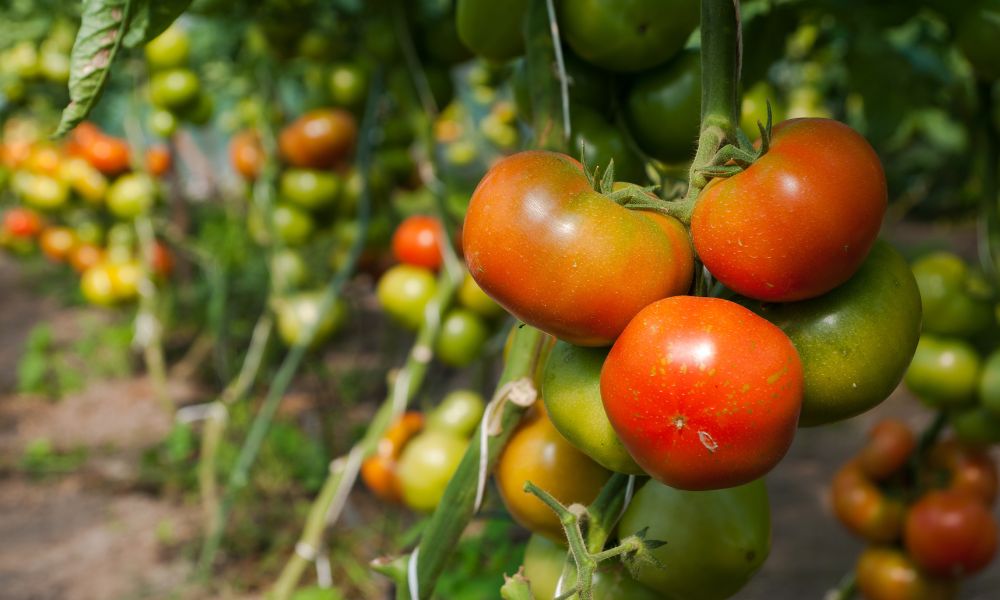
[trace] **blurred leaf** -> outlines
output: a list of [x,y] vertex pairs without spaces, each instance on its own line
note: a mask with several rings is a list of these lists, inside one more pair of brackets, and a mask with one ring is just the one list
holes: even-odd
[[124,39],[124,44],[128,47],[133,48],[153,39],[169,27],[191,4],[191,0],[139,0],[134,10],[134,15]]

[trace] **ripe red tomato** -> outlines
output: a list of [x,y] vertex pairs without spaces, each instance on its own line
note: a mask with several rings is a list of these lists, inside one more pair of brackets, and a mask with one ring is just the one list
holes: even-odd
[[124,140],[103,134],[98,132],[97,136],[89,134],[82,137],[83,141],[81,147],[82,156],[92,165],[104,174],[109,176],[116,175],[129,169],[130,165],[130,153],[128,144]]
[[731,487],[757,479],[772,469],[788,450],[796,429],[802,401],[803,377],[801,362],[792,343],[780,329],[741,306],[723,299],[680,296],[657,301],[637,313],[613,346],[601,371],[601,394],[607,415],[623,444],[642,469],[661,482],[680,489],[701,490]]
[[848,126],[833,120],[808,118],[785,121],[774,128],[770,150],[745,171],[708,187],[702,194],[692,216],[691,230],[697,253],[712,274],[730,288],[743,295],[766,301],[793,301],[819,296],[842,284],[858,270],[875,241],[887,203],[886,180],[878,157],[866,140]]
[[871,431],[867,442],[858,455],[858,465],[866,476],[877,481],[885,479],[896,473],[905,465],[918,443],[912,430],[904,423],[898,420],[886,419],[878,423]]
[[905,507],[901,501],[887,496],[867,478],[857,462],[852,461],[842,467],[834,477],[831,487],[831,497],[833,510],[838,520],[853,533],[871,542],[882,543],[889,543],[898,539],[901,535],[905,513]]
[[329,168],[335,166],[349,155],[353,150],[357,136],[357,124],[351,113],[341,109],[319,109],[304,114],[281,131],[279,138],[279,147],[282,157],[292,166],[304,168]]
[[471,199],[463,230],[464,254],[471,274],[485,292],[520,320],[577,345],[595,346],[611,344],[636,313],[654,300],[687,292],[693,275],[693,257],[687,234],[677,220],[650,212],[629,211],[591,188],[579,163],[568,156],[552,152],[532,151],[512,155],[497,162],[480,182]]
[[256,132],[251,130],[245,130],[234,135],[229,144],[229,154],[230,162],[236,172],[248,181],[255,181],[259,175],[265,159],[263,149],[259,138]]
[[4,232],[16,237],[25,238],[33,238],[42,230],[43,222],[38,213],[28,208],[14,207],[5,212],[3,218],[3,226]]
[[989,510],[976,498],[955,491],[932,491],[912,506],[907,516],[904,533],[905,548],[915,562],[929,574],[947,577],[967,576],[979,571],[989,564],[996,552],[998,540],[998,526]]
[[441,226],[438,220],[432,217],[420,215],[414,215],[404,220],[395,231],[392,240],[392,250],[394,255],[400,262],[433,270],[437,270],[442,262],[442,248],[443,234]]

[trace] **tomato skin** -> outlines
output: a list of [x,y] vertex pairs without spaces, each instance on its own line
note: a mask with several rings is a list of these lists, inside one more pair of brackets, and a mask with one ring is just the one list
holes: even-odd
[[515,57],[523,52],[524,44],[522,29],[528,4],[528,0],[513,0],[503,3],[496,3],[489,0],[456,0],[456,24],[458,36],[462,43],[475,54],[494,61],[504,61]]
[[4,232],[16,237],[25,238],[33,238],[41,232],[43,227],[43,221],[38,213],[30,209],[19,207],[14,207],[5,212],[3,218],[3,226]]
[[436,271],[442,263],[442,245],[444,236],[441,225],[437,219],[429,216],[419,215],[413,215],[404,220],[397,228],[392,237],[392,251],[397,260],[403,263]]
[[794,119],[775,125],[770,150],[745,171],[708,187],[701,195],[692,215],[691,229],[697,253],[712,274],[730,288],[743,295],[760,300],[786,302],[820,296],[845,282],[859,269],[876,240],[887,204],[886,180],[878,156],[864,138],[845,124],[825,119]]
[[774,304],[746,301],[741,302],[782,329],[795,345],[803,364],[805,387],[800,426],[815,426],[845,419],[864,412],[883,402],[899,384],[917,347],[921,324],[921,300],[912,274],[905,260],[887,243],[878,241],[861,267],[846,283],[821,297],[792,303]]
[[475,431],[485,410],[485,401],[481,395],[471,390],[459,389],[448,393],[430,415],[427,422],[427,427],[431,429],[447,431],[459,436],[467,438]]
[[889,478],[903,468],[916,448],[918,442],[911,428],[901,421],[890,419],[886,419],[879,422],[870,432],[867,442],[858,455],[857,460],[858,466],[865,475],[875,481],[879,481]]
[[629,211],[591,189],[578,162],[565,155],[534,150],[506,157],[494,165],[479,184],[472,197],[463,228],[464,254],[471,274],[483,290],[517,318],[569,342],[587,346],[606,345],[613,341],[640,309],[657,299],[686,292],[693,274],[693,257],[687,235],[678,221],[651,213]]
[[433,275],[425,269],[408,265],[397,265],[386,272],[379,280],[376,291],[380,304],[392,318],[405,328],[416,331],[424,321],[424,311],[427,304],[436,293],[437,285]]
[[72,229],[61,226],[49,226],[42,231],[39,238],[39,244],[42,251],[50,260],[57,262],[63,262],[68,260],[70,254],[77,242],[76,237]]
[[[532,534],[525,548],[524,561],[524,574],[528,579],[534,600],[550,600],[555,597],[555,590],[562,571],[567,552],[565,547],[537,534]],[[623,567],[614,560],[601,562],[592,580],[592,600],[660,600],[660,595],[634,580]],[[563,583],[563,591],[571,589],[575,582],[575,572]]]
[[230,163],[236,172],[247,181],[255,181],[259,175],[265,160],[264,151],[257,133],[252,130],[245,130],[234,135],[229,144],[229,155]]
[[789,338],[777,327],[735,303],[715,298],[680,296],[659,300],[640,311],[613,345],[601,373],[601,395],[608,418],[635,462],[655,479],[678,489],[703,490],[730,487],[754,480],[771,470],[788,450],[794,436],[801,407],[803,379],[801,362]]
[[333,108],[313,110],[304,114],[283,129],[279,136],[279,149],[282,156],[291,166],[306,168],[320,169],[333,167],[348,157],[353,150],[357,136],[357,125],[354,117],[348,112],[342,109]]
[[640,475],[645,474],[629,454],[615,432],[605,412],[600,393],[600,372],[609,350],[602,348],[585,348],[557,341],[545,363],[543,373],[541,391],[548,413],[556,429],[572,444],[599,464],[612,471]]
[[653,550],[653,555],[670,568],[661,569],[650,565],[642,565],[637,580],[667,597],[702,600],[720,600],[735,595],[763,565],[770,551],[771,529],[768,495],[762,479],[741,486],[705,492],[682,491],[650,481],[636,492],[619,525],[619,538],[634,534],[648,527],[646,539],[668,541],[665,545]]
[[81,153],[86,160],[105,175],[113,176],[128,170],[130,166],[130,152],[128,144],[124,140],[103,134],[98,131],[93,135],[88,135],[81,136],[82,141]]
[[361,466],[360,474],[367,487],[378,497],[388,502],[399,503],[403,501],[402,491],[397,473],[398,461],[406,444],[424,428],[424,417],[420,412],[409,411],[389,427],[376,446],[375,454],[364,460]]
[[955,407],[971,405],[975,400],[975,391],[979,380],[980,360],[974,348],[963,340],[943,338],[926,334],[921,336],[912,361],[905,377],[906,386],[922,400],[934,407]]
[[489,330],[480,317],[471,311],[461,308],[453,308],[444,316],[435,346],[435,352],[438,359],[444,364],[460,368],[468,365],[481,356],[483,347],[489,335]]
[[593,64],[613,71],[630,72],[641,71],[665,62],[681,50],[688,38],[700,21],[699,3],[692,0],[565,0],[559,4],[559,23],[567,44],[582,58]]
[[146,44],[144,51],[149,67],[154,70],[161,70],[180,67],[187,63],[190,51],[190,42],[187,34],[180,26],[174,25],[165,30],[155,38]]
[[902,531],[906,508],[901,501],[886,496],[865,474],[855,460],[842,467],[834,477],[831,486],[832,506],[836,517],[846,528],[856,535],[870,542],[879,543],[889,543],[899,539]]
[[916,563],[929,574],[945,577],[969,576],[985,568],[991,561],[997,550],[998,536],[998,526],[990,511],[975,498],[951,491],[931,491],[912,506],[907,516],[904,535],[905,547]]
[[957,585],[952,581],[933,578],[922,572],[905,553],[895,548],[874,546],[866,549],[861,555],[856,567],[857,584],[862,596],[867,600],[950,600],[957,595]]
[[449,481],[460,463],[468,443],[466,439],[447,432],[427,430],[416,436],[405,446],[398,463],[397,471],[405,503],[412,509],[420,511],[430,511],[435,508],[443,495]]
[[656,69],[637,76],[630,85],[624,105],[624,114],[632,135],[643,150],[659,160],[670,163],[689,161],[693,156],[698,135],[701,110],[701,78],[700,51],[685,51],[670,62]]
[[565,440],[555,428],[542,407],[537,407],[519,426],[512,435],[500,456],[494,475],[504,504],[516,521],[529,530],[559,543],[565,543],[565,535],[557,515],[536,496],[524,490],[525,481],[529,481],[548,492],[565,505],[576,503],[587,505],[595,499],[611,473],[596,463]]

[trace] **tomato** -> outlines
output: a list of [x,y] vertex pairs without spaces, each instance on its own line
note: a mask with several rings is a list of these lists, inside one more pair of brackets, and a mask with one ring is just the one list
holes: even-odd
[[856,567],[856,572],[858,589],[866,600],[951,600],[957,596],[957,584],[952,581],[933,578],[921,571],[905,553],[895,548],[883,547],[869,547],[861,555]]
[[586,163],[591,169],[600,165],[602,174],[613,159],[616,179],[633,182],[643,178],[643,169],[641,160],[632,149],[623,131],[601,114],[584,106],[574,106],[571,110],[572,121],[571,148],[574,153],[578,153],[582,150]]
[[279,147],[282,157],[292,166],[304,168],[331,168],[347,158],[353,150],[357,135],[357,127],[354,117],[348,112],[338,108],[314,110],[304,114],[283,129],[279,137]]
[[741,306],[723,299],[681,296],[655,301],[637,314],[612,347],[601,372],[601,393],[605,411],[619,438],[639,466],[657,480],[680,489],[701,490],[735,486],[763,476],[779,462],[792,443],[801,407],[803,384],[802,365],[792,343],[780,329]]
[[699,2],[692,0],[565,0],[559,4],[559,24],[565,40],[575,53],[588,62],[613,71],[634,72],[651,68],[668,60],[679,52],[700,20]]
[[399,460],[397,470],[404,501],[410,508],[420,511],[430,511],[435,508],[443,495],[449,481],[460,463],[468,443],[466,439],[453,434],[440,431],[427,430],[416,436],[406,445]]
[[385,501],[399,503],[403,501],[402,491],[397,473],[398,461],[403,449],[410,440],[424,428],[424,417],[420,412],[408,411],[397,421],[388,428],[376,447],[374,455],[364,460],[361,466],[360,474],[367,487],[377,496]]
[[489,330],[481,318],[475,313],[463,308],[452,308],[445,316],[435,344],[435,353],[439,361],[446,365],[460,368],[468,365],[481,356],[485,344],[489,336]]
[[70,157],[61,162],[59,169],[58,178],[64,183],[70,186],[73,191],[80,195],[83,199],[92,204],[98,204],[104,201],[109,186],[107,177],[83,158],[77,157]]
[[475,54],[493,61],[505,61],[522,54],[524,47],[523,25],[527,11],[528,0],[512,0],[502,3],[496,3],[489,0],[457,0],[455,9],[457,33],[462,43]]
[[906,508],[900,500],[887,496],[868,478],[857,463],[852,461],[842,467],[833,478],[831,489],[831,497],[834,514],[841,523],[853,533],[871,542],[888,543],[896,540],[901,536]]
[[942,338],[926,334],[921,336],[912,361],[905,375],[905,381],[909,389],[917,396],[932,406],[941,407],[951,407],[968,405],[975,401],[975,393],[979,378],[980,360],[974,348],[962,340]]
[[71,251],[69,255],[70,264],[78,273],[83,273],[99,264],[104,259],[104,250],[95,244],[90,242],[80,242]]
[[760,132],[758,124],[767,125],[768,121],[767,114],[767,108],[770,103],[772,122],[776,123],[785,120],[786,116],[783,104],[779,100],[775,90],[765,79],[757,82],[742,94],[740,127],[750,140],[754,140],[760,138]]
[[972,335],[990,326],[994,319],[991,305],[987,298],[977,297],[970,292],[971,275],[965,262],[959,256],[946,252],[936,252],[924,256],[914,262],[912,269],[919,287],[924,309],[924,332],[964,337]]
[[308,279],[309,271],[305,261],[299,252],[286,248],[274,253],[270,261],[270,271],[272,279],[272,286],[280,293],[284,291],[293,290],[304,284]]
[[308,330],[313,327],[318,327],[309,347],[316,348],[336,332],[346,322],[347,306],[343,299],[337,298],[325,314],[320,313],[322,298],[325,293],[321,290],[300,292],[274,300],[274,307],[276,312],[278,333],[283,341],[290,346],[305,344]]
[[211,95],[201,92],[196,97],[192,102],[179,110],[179,116],[191,123],[197,125],[203,125],[209,122],[214,112],[214,101]]
[[131,301],[138,297],[138,293],[140,282],[142,278],[142,268],[138,260],[130,259],[125,261],[117,263],[109,263],[106,268],[111,279],[113,295],[117,301]]
[[69,259],[70,254],[77,242],[76,237],[72,229],[61,226],[50,226],[42,230],[39,240],[39,244],[42,251],[49,259],[58,262],[63,262]]
[[153,70],[163,70],[181,67],[187,63],[190,51],[190,43],[187,33],[179,26],[174,24],[145,45],[144,51],[148,65]]
[[274,230],[278,238],[288,245],[295,246],[303,244],[312,234],[315,224],[311,216],[306,212],[290,204],[279,202],[273,208],[272,215]]
[[155,106],[172,110],[180,110],[193,105],[198,99],[201,89],[201,83],[196,73],[186,68],[174,68],[152,74],[149,85],[150,100]]
[[980,406],[971,408],[953,411],[949,415],[949,424],[958,439],[964,442],[983,445],[1000,443],[1000,417],[993,412]]
[[404,220],[398,227],[392,237],[392,249],[394,255],[400,262],[437,271],[442,262],[442,244],[444,237],[441,225],[437,219],[429,216],[419,215],[413,215]]
[[131,173],[119,177],[109,188],[106,201],[108,210],[117,217],[127,219],[136,217],[148,213],[156,199],[156,186],[154,181],[146,175],[141,173]]
[[155,108],[150,113],[148,118],[147,125],[151,131],[159,137],[166,138],[173,136],[177,129],[178,125],[177,117],[170,110]]
[[480,316],[487,319],[495,318],[506,313],[504,309],[499,305],[482,290],[470,275],[466,273],[457,293],[458,301],[460,305],[476,313]]
[[692,215],[691,230],[698,255],[716,278],[740,294],[760,300],[785,302],[820,296],[845,282],[859,269],[876,240],[887,203],[886,179],[877,155],[865,139],[849,127],[836,121],[823,119],[795,119],[778,124],[773,130],[770,150],[745,171],[708,187],[701,195]]
[[574,344],[593,346],[612,342],[641,308],[660,298],[687,292],[693,274],[693,257],[686,232],[678,221],[650,212],[630,211],[591,189],[578,162],[562,154],[534,151],[515,154],[498,161],[480,182],[471,199],[463,228],[464,254],[471,274],[485,292],[520,320]]
[[42,51],[39,55],[38,68],[41,75],[50,81],[55,83],[64,85],[68,82],[70,73],[70,63],[69,56],[66,52],[48,49],[45,48],[43,43]]
[[366,97],[368,89],[368,74],[364,67],[355,63],[341,63],[333,66],[330,71],[328,81],[328,88],[331,99],[335,105],[355,109],[362,106]]
[[[564,47],[563,52],[567,77],[568,91],[573,106],[584,106],[602,113],[610,108],[615,87],[614,76],[582,60]],[[530,122],[533,114],[530,82],[527,75],[526,60],[517,60],[510,78],[517,114],[523,121]],[[575,111],[571,111],[571,118],[575,120]]]
[[701,111],[701,76],[700,55],[699,51],[685,51],[670,62],[656,69],[637,76],[629,86],[624,105],[624,114],[631,133],[641,148],[652,156],[664,162],[673,163],[689,161],[693,156],[698,136]]
[[154,275],[161,278],[167,278],[172,274],[174,266],[174,258],[169,248],[163,243],[158,240],[153,242],[151,267]]
[[912,506],[907,516],[904,534],[905,548],[916,563],[929,574],[945,577],[968,576],[981,570],[989,564],[996,552],[998,540],[998,526],[989,509],[975,498],[952,491],[931,491]]
[[88,268],[81,273],[80,288],[85,299],[92,304],[102,306],[112,305],[117,299],[114,288],[110,265],[103,263],[98,263]]
[[28,238],[33,238],[42,231],[43,221],[39,214],[33,210],[20,207],[14,207],[5,212],[3,218],[3,228],[4,232],[15,237]]
[[342,180],[337,174],[325,171],[292,168],[284,171],[280,179],[279,192],[281,199],[293,205],[310,210],[315,210],[329,207],[336,203],[340,195],[342,187]]
[[964,444],[955,439],[946,439],[933,446],[929,455],[928,465],[931,469],[944,471],[946,486],[948,490],[975,497],[988,506],[992,506],[996,499],[998,490],[998,478],[996,465],[987,448]]
[[485,410],[485,402],[481,395],[471,390],[459,389],[448,393],[430,415],[427,424],[428,429],[447,431],[461,437],[469,437],[477,428]]
[[524,490],[525,482],[529,481],[548,492],[565,505],[576,503],[587,505],[595,499],[611,473],[596,463],[565,440],[555,428],[543,408],[539,407],[525,418],[511,436],[501,454],[494,473],[503,503],[515,520],[529,530],[561,543],[565,543],[565,535],[557,515],[536,496]]
[[160,145],[158,146],[153,146],[147,149],[145,155],[145,166],[147,171],[155,177],[160,177],[167,173],[171,167],[172,159],[169,149],[165,146]]
[[740,301],[779,327],[789,336],[802,359],[805,387],[800,425],[813,426],[845,419],[866,411],[884,401],[901,381],[917,346],[921,323],[921,303],[917,287],[906,261],[887,243],[877,242],[860,269],[849,281],[819,298],[784,304],[770,304]]
[[912,430],[903,422],[891,419],[886,419],[879,422],[870,432],[867,442],[860,452],[857,458],[858,467],[866,477],[879,481],[889,478],[904,467],[917,446],[917,440]]
[[584,348],[560,341],[555,344],[544,366],[541,393],[550,417],[557,430],[572,444],[602,466],[613,471],[640,475],[644,474],[629,454],[615,432],[606,414],[602,403],[600,389],[600,372],[609,350],[602,348]]
[[996,350],[984,360],[982,367],[978,389],[978,396],[980,404],[1000,416],[1000,350]]
[[265,161],[265,155],[259,137],[254,130],[245,130],[234,135],[229,144],[229,155],[230,163],[236,172],[249,182],[257,179]]
[[[531,535],[525,548],[524,561],[524,574],[528,579],[533,598],[537,600],[553,600],[567,554],[566,548],[540,535]],[[592,580],[592,600],[658,600],[660,596],[633,579],[616,559],[611,559],[600,564]],[[572,588],[575,582],[575,570],[563,583],[563,593]]]
[[424,311],[427,304],[436,293],[437,284],[433,274],[425,269],[408,265],[397,265],[386,272],[378,282],[376,293],[382,307],[394,320],[407,329],[418,330],[424,321]]
[[652,552],[667,567],[662,569],[651,565],[643,565],[638,572],[638,581],[668,597],[705,600],[720,600],[732,596],[745,585],[764,563],[770,551],[771,529],[768,495],[762,479],[741,486],[705,492],[682,491],[650,481],[636,492],[619,525],[619,537],[626,537],[647,528],[646,539],[668,542]]
[[1000,0],[978,0],[970,3],[967,8],[963,3],[963,16],[956,27],[956,44],[971,64],[976,77],[986,82],[994,82],[1000,78],[1000,59],[997,54],[1000,49],[996,41],[1000,35],[1000,26],[994,18],[1000,11]]
[[70,196],[68,186],[57,178],[43,174],[20,171],[15,174],[12,183],[26,205],[41,210],[55,211],[63,207],[69,202]]
[[128,144],[122,139],[102,134],[98,134],[86,139],[81,148],[82,156],[92,165],[105,175],[112,176],[128,170],[130,166],[130,152]]

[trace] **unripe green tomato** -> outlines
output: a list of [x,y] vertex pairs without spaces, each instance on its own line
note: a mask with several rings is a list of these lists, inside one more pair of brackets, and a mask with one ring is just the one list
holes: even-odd
[[313,327],[317,328],[310,347],[316,348],[337,331],[345,322],[347,314],[346,302],[339,298],[335,300],[326,314],[320,315],[321,302],[324,292],[320,290],[296,293],[276,300],[275,305],[278,332],[283,341],[290,346],[300,345],[305,343],[308,330]]
[[984,361],[981,374],[978,391],[979,399],[981,405],[1000,417],[1000,350],[996,350]]
[[163,138],[169,138],[176,132],[178,125],[178,120],[172,111],[164,109],[156,108],[150,113],[148,120],[148,128],[156,135]]
[[285,291],[293,290],[303,285],[308,280],[308,268],[300,253],[291,249],[285,248],[278,251],[270,258],[270,271],[272,279],[272,285],[279,294]]
[[397,464],[397,471],[405,503],[414,510],[423,511],[431,511],[436,507],[443,495],[449,481],[458,467],[468,443],[466,439],[453,434],[434,430],[426,430],[413,438],[405,446]]
[[[571,101],[574,105],[582,105],[600,112],[607,111],[610,107],[615,85],[614,76],[586,62],[567,50],[563,53],[568,82],[568,90]],[[531,89],[525,60],[517,60],[510,81],[518,116],[527,123],[532,121]],[[571,149],[572,153],[576,153],[576,149]]]
[[511,0],[507,2],[499,3],[488,0],[457,0],[455,14],[458,37],[464,45],[476,54],[492,61],[504,61],[516,57],[524,51],[523,23],[528,4],[527,0]]
[[120,247],[125,248],[130,251],[135,244],[136,240],[136,234],[134,228],[131,224],[119,222],[114,224],[108,228],[106,235],[107,244],[109,247]]
[[114,181],[108,190],[106,203],[108,209],[114,216],[125,219],[130,219],[148,212],[154,204],[156,196],[156,189],[155,182],[145,174],[139,173],[127,173]]
[[701,76],[700,57],[698,51],[686,51],[670,62],[654,70],[638,75],[633,81],[628,91],[624,108],[624,113],[631,132],[639,146],[653,157],[668,163],[685,162],[693,156],[700,121],[701,101]]
[[306,212],[294,206],[279,202],[273,207],[272,215],[275,235],[287,245],[294,246],[304,244],[313,233],[315,226],[313,218]]
[[483,415],[485,408],[485,401],[481,395],[471,390],[461,389],[452,391],[443,398],[441,402],[430,414],[426,424],[426,428],[448,432],[460,437],[467,438],[475,431]]
[[188,122],[197,125],[203,125],[209,122],[212,117],[214,110],[214,101],[211,95],[204,93],[199,93],[194,102],[190,105],[181,109],[180,116]]
[[333,105],[351,108],[357,108],[363,105],[367,93],[368,83],[368,75],[364,67],[356,63],[338,63],[331,68],[328,78],[328,88]]
[[645,474],[631,457],[616,434],[605,412],[600,392],[600,372],[610,348],[588,348],[575,346],[563,341],[557,341],[545,363],[542,379],[541,393],[553,425],[574,446],[602,466],[612,471],[640,475]]
[[3,57],[3,67],[4,71],[11,73],[22,79],[30,79],[34,77],[38,74],[38,53],[35,45],[32,41],[24,40],[11,47]]
[[969,444],[986,445],[1000,443],[1000,416],[985,407],[978,406],[968,409],[956,411],[949,414],[949,424],[958,439]]
[[461,305],[487,319],[495,318],[507,312],[483,291],[468,272],[467,272],[458,291],[458,300]]
[[603,173],[613,159],[615,179],[620,181],[635,182],[643,176],[643,168],[640,158],[634,153],[624,132],[602,114],[583,106],[572,107],[572,153],[577,157],[582,147],[586,163],[591,169],[596,166],[600,166]]
[[25,172],[15,173],[14,185],[18,190],[25,204],[31,207],[43,210],[57,210],[66,205],[69,200],[69,186],[57,179],[40,173],[36,174]]
[[70,60],[68,54],[60,51],[48,49],[44,48],[39,56],[38,69],[41,75],[53,83],[64,84],[69,81],[70,69]]
[[965,406],[974,402],[976,389],[979,379],[980,359],[975,350],[967,343],[958,339],[940,338],[929,334],[921,335],[912,361],[904,379],[910,390],[917,396],[931,406],[941,408]]
[[155,106],[175,110],[179,110],[190,106],[198,99],[200,90],[200,81],[197,75],[192,70],[185,68],[174,68],[156,73],[151,77],[149,85],[151,101]]
[[333,172],[308,169],[291,168],[284,171],[280,177],[279,192],[281,199],[304,209],[315,210],[331,206],[336,202],[341,192],[342,184],[341,178]]
[[163,70],[181,67],[187,63],[190,52],[190,42],[187,34],[179,25],[174,24],[148,43],[144,50],[148,66],[153,70]]
[[946,252],[936,252],[922,257],[913,263],[912,269],[919,288],[923,305],[923,327],[925,332],[945,335],[970,336],[991,326],[994,318],[988,298],[980,298],[972,295],[976,282],[964,261],[956,255]]
[[390,317],[407,329],[417,331],[423,322],[425,308],[436,292],[436,280],[428,269],[403,264],[395,266],[384,273],[378,283],[376,291],[380,304]]
[[447,313],[441,326],[435,345],[436,355],[441,362],[447,365],[455,367],[465,367],[480,356],[489,334],[488,328],[479,316],[471,311],[461,308],[454,308]]
[[[528,579],[534,600],[553,600],[567,554],[567,548],[554,542],[539,534],[533,534],[526,545],[524,559],[524,574]],[[608,560],[600,564],[592,579],[592,600],[659,600],[661,596],[634,580],[617,560]],[[571,576],[563,583],[563,592],[573,588],[575,581],[575,572],[571,572]]]

